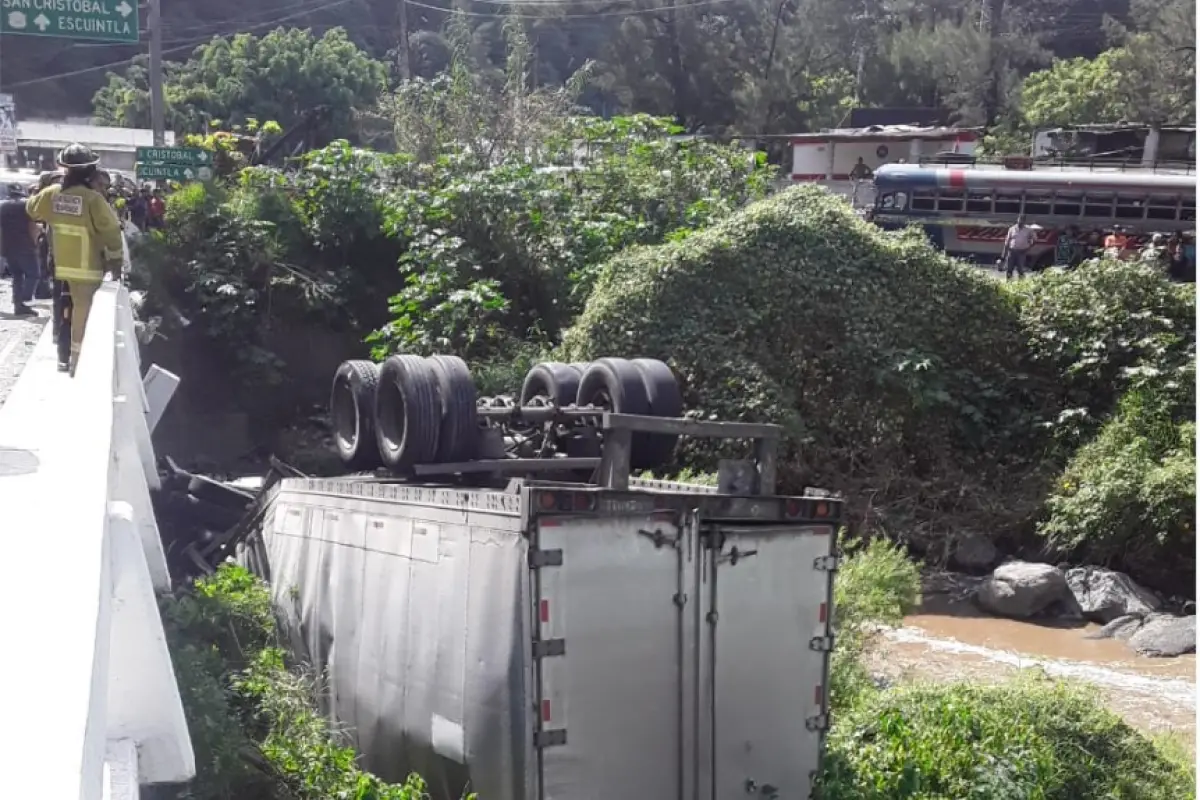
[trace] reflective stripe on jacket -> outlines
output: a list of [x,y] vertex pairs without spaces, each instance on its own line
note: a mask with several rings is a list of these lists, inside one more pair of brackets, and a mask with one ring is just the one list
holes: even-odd
[[123,258],[123,238],[118,218],[103,196],[88,187],[76,186],[66,189],[54,184],[28,199],[27,210],[31,218],[49,224],[55,264],[55,277],[60,280],[73,281],[100,282],[103,277],[105,265]]

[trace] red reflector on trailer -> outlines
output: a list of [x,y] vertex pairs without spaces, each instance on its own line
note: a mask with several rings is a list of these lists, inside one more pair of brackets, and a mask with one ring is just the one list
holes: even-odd
[[822,685],[816,685],[814,692],[814,704],[818,706],[822,705],[824,701],[824,693]]
[[829,505],[825,502],[817,502],[815,509],[815,517],[825,517],[829,515]]
[[548,510],[554,508],[556,504],[556,497],[551,493],[541,493],[539,501],[541,507]]
[[827,604],[822,602],[819,606],[819,623],[824,624],[827,622]]
[[550,722],[552,718],[551,715],[551,705],[549,699],[542,699],[541,712],[543,722]]
[[539,608],[539,615],[541,623],[548,623],[550,619],[550,608],[549,601],[544,599],[540,601]]

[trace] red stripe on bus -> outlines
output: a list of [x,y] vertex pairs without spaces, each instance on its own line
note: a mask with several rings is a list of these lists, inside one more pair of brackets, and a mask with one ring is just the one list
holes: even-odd
[[949,186],[952,188],[964,188],[966,183],[964,170],[949,170]]

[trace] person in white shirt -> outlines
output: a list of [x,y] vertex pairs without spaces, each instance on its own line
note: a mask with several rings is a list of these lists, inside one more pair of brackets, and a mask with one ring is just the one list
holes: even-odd
[[1036,236],[1034,230],[1026,225],[1024,217],[1019,217],[1016,223],[1008,229],[1004,247],[1004,260],[1006,272],[1006,279],[1012,280],[1014,268],[1023,279],[1028,261],[1028,255],[1033,246]]

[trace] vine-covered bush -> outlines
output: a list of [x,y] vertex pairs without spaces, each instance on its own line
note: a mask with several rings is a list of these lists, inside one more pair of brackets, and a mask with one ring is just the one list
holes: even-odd
[[[1030,363],[1016,306],[990,280],[934,251],[918,235],[889,235],[858,219],[844,202],[815,187],[800,187],[756,204],[703,231],[660,247],[626,249],[606,265],[581,317],[565,337],[564,360],[578,361],[616,353],[666,359],[684,380],[687,406],[697,416],[782,422],[791,436],[778,466],[784,491],[798,491],[809,485],[844,491],[859,520],[883,518],[885,526],[926,546],[968,526],[989,533],[1032,522],[1043,497],[1037,475],[1041,431],[1055,416],[1050,378]],[[690,448],[682,456],[695,467],[712,463],[710,451]]]

